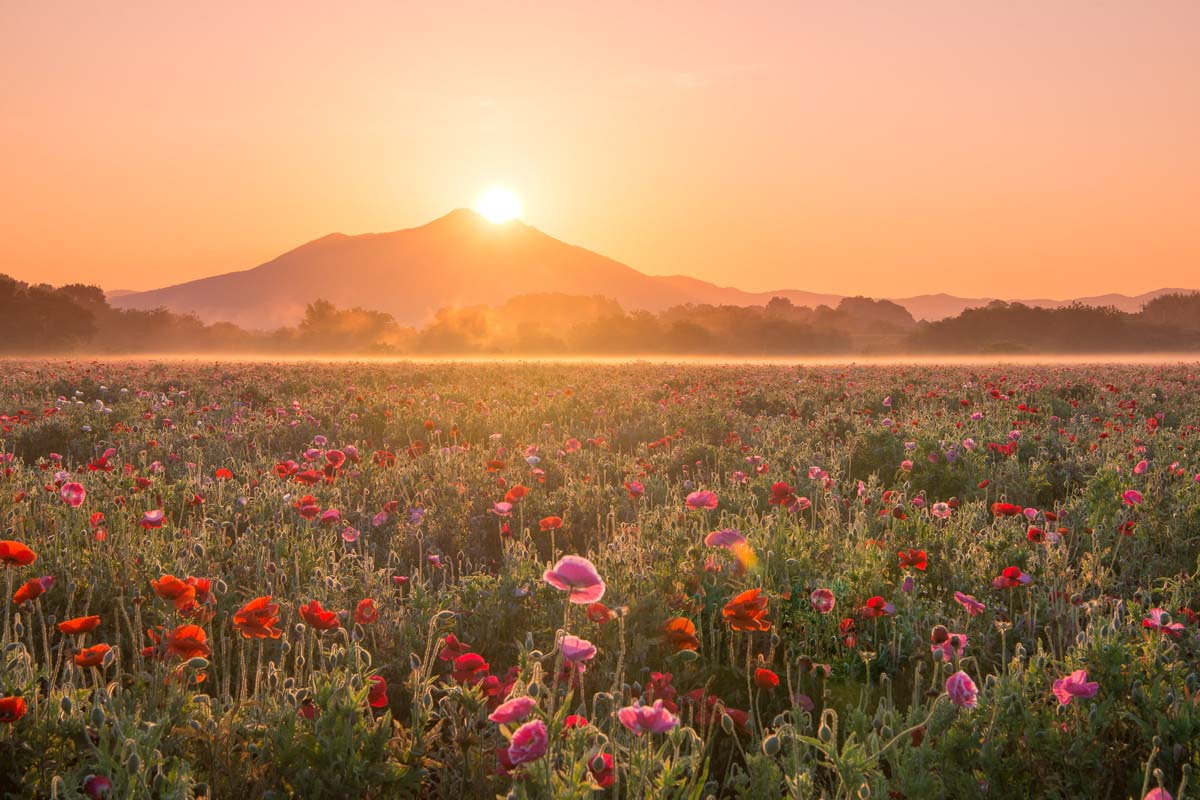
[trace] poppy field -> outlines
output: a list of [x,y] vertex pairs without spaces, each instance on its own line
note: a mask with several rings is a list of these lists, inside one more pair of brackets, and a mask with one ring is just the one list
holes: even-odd
[[0,573],[4,591],[0,662],[0,794],[17,797],[860,798],[1183,798],[1200,757],[1200,366],[851,366],[488,364],[270,364],[58,361],[7,361],[0,373]]

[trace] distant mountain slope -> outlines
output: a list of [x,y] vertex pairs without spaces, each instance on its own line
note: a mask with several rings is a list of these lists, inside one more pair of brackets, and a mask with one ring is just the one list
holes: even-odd
[[[557,292],[574,295],[603,295],[614,299],[627,309],[659,310],[682,303],[760,305],[779,295],[800,306],[836,305],[843,297],[795,290],[749,292],[683,276],[650,276],[607,257],[558,240],[517,220],[496,226],[472,211],[460,208],[425,225],[387,233],[348,235],[335,233],[297,247],[260,266],[144,292],[110,292],[109,299],[116,307],[144,309],[162,307],[181,313],[192,312],[208,322],[229,321],[250,329],[269,329],[298,322],[307,303],[322,297],[340,307],[360,307],[389,312],[401,323],[420,324],[441,307],[483,304],[496,305],[516,295]],[[986,304],[989,299],[966,299],[943,295],[926,295],[896,300],[920,320],[956,315],[966,308]],[[1170,289],[1130,298],[1113,294],[1091,300],[1135,312],[1147,300]],[[1071,301],[1025,301],[1046,306],[1061,306]]]

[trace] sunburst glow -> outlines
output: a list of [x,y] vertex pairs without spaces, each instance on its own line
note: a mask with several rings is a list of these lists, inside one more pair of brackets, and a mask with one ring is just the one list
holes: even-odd
[[475,204],[475,210],[490,221],[494,223],[503,223],[518,217],[522,210],[520,201],[513,192],[504,187],[494,186],[480,193]]

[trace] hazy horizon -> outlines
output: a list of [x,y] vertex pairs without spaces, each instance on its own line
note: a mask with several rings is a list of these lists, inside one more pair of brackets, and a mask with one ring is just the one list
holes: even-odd
[[108,289],[149,289],[249,267],[331,232],[385,231],[421,225],[500,183],[520,197],[528,224],[653,275],[685,275],[754,292],[790,288],[847,295],[1075,296],[1195,286],[1200,243],[1193,212],[1200,189],[1200,94],[1193,68],[1200,4],[1173,0],[1152,4],[891,2],[862,5],[730,6],[717,4],[501,6],[471,3],[449,9],[378,2],[342,9],[311,3],[91,6],[59,2],[0,5],[0,110],[0,166],[7,188],[0,206],[0,265],[21,281],[97,283]]

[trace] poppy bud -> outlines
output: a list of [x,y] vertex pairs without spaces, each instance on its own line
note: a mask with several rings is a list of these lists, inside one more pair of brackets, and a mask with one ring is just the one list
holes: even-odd
[[886,741],[890,741],[893,736],[893,729],[889,725],[885,725],[881,728],[880,733],[881,737]]
[[949,637],[948,629],[943,625],[938,625],[934,626],[931,632],[931,642],[936,645],[946,642]]
[[734,732],[734,720],[727,714],[723,713],[721,719],[721,729],[727,734],[732,735]]
[[777,755],[781,748],[781,741],[777,735],[771,734],[764,739],[762,743],[762,752],[769,757],[773,757]]
[[141,770],[141,758],[135,750],[130,756],[126,763],[127,770],[132,774],[138,774]]
[[607,769],[607,765],[603,757],[603,753],[598,753],[591,761],[589,765],[590,770],[595,773],[602,773]]
[[187,661],[184,666],[189,669],[198,670],[206,669],[209,665],[209,660],[200,656],[196,656]]
[[438,612],[438,613],[435,617],[439,624],[447,624],[455,618],[456,614],[454,611],[448,610],[443,610]]
[[826,724],[823,721],[818,730],[818,737],[822,742],[827,743],[831,742],[833,735],[832,729]]
[[699,658],[699,654],[693,650],[682,650],[675,654],[675,659],[684,663],[689,663],[695,661]]
[[420,657],[416,653],[412,653],[410,656],[410,670],[416,671],[420,669],[422,665]]
[[14,633],[16,638],[20,638],[24,636],[25,629],[23,624],[18,616],[15,622],[13,628]]
[[526,690],[527,695],[533,698],[539,698],[541,691],[541,684],[534,682],[529,685]]
[[92,708],[90,715],[90,720],[92,725],[98,728],[104,724],[106,718],[103,710],[98,704]]
[[73,708],[73,701],[69,695],[64,695],[60,701],[60,708],[63,714],[69,715]]
[[788,723],[787,716],[786,712],[778,714],[771,723],[773,728],[780,728]]
[[541,660],[544,656],[543,652],[537,649],[529,651],[529,657],[534,661]]

